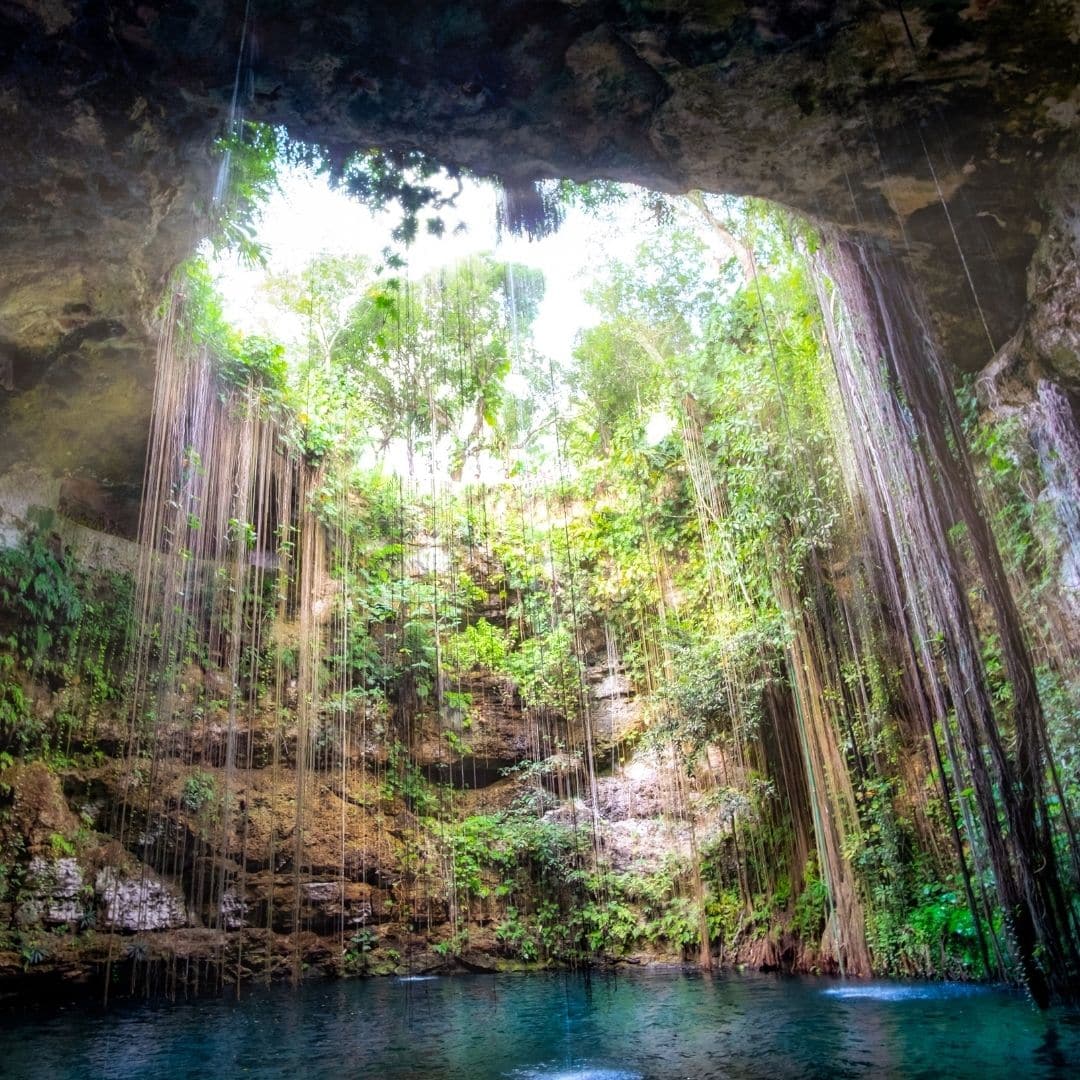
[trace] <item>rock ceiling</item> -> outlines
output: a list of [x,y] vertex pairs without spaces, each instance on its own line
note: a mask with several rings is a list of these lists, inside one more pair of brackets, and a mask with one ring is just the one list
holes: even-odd
[[306,0],[252,0],[227,3],[0,0],[0,460],[0,467],[29,458],[59,470],[138,484],[152,377],[154,316],[168,272],[198,241],[214,173],[210,145],[225,129],[242,35],[248,40],[239,84],[248,117],[287,125],[293,136],[321,143],[337,156],[372,145],[421,148],[442,161],[516,181],[544,176],[624,179],[678,192],[692,187],[774,198],[861,239],[893,248],[919,281],[953,361],[977,369],[1019,327],[1025,311],[1028,267],[1051,218],[1060,223],[1080,116],[1080,3],[1057,0],[790,0],[491,0],[475,3],[313,3]]

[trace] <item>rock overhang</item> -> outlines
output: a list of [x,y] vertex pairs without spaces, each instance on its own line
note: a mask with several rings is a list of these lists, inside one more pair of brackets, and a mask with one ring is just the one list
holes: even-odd
[[[211,143],[225,131],[234,96],[249,118],[286,126],[294,138],[320,143],[337,160],[368,146],[420,149],[440,160],[519,183],[543,176],[627,180],[670,191],[696,188],[769,197],[898,254],[919,280],[951,359],[961,368],[979,369],[1020,324],[1027,300],[1026,271],[1044,225],[1051,186],[1075,138],[1080,110],[1080,4],[1055,0],[907,0],[901,3],[716,0],[553,0],[533,2],[319,4],[265,0],[218,5],[24,0],[0,8],[0,116],[4,152],[0,167],[0,363],[15,391],[0,390],[5,461],[35,457],[60,472],[85,470],[112,481],[137,479],[150,398],[155,313],[169,273],[202,236],[215,172]],[[127,425],[123,447],[109,443]]]

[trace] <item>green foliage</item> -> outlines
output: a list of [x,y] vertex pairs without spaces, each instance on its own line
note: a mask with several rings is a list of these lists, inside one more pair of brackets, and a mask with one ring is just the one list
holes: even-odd
[[[90,574],[78,568],[67,554],[59,554],[59,538],[52,533],[52,513],[36,513],[36,528],[16,547],[0,551],[0,647],[0,748],[25,755],[68,747],[73,735],[79,734],[85,714],[120,695],[123,676],[123,663],[131,612],[131,581],[126,576],[102,573]],[[65,688],[51,717],[43,717],[33,708],[26,687],[30,678],[47,678],[55,688]]]
[[[721,943],[785,926],[812,945],[824,934],[830,893],[813,858],[800,885],[785,862],[805,841],[803,772],[788,736],[770,726],[792,706],[789,680],[802,662],[797,626],[829,627],[841,604],[860,608],[845,628],[867,640],[853,518],[834,445],[830,373],[813,285],[792,244],[813,248],[813,232],[765,209],[698,199],[696,227],[688,228],[686,204],[655,196],[656,231],[630,261],[610,264],[589,295],[599,321],[581,334],[567,367],[539,356],[528,337],[544,288],[537,274],[481,256],[413,281],[388,278],[366,260],[323,257],[270,283],[270,292],[304,334],[283,344],[229,329],[205,265],[189,267],[182,315],[188,336],[211,351],[226,391],[258,385],[260,403],[281,411],[287,448],[322,468],[315,506],[334,537],[335,608],[321,678],[335,689],[322,704],[349,719],[361,704],[378,738],[433,730],[455,756],[473,752],[462,733],[478,677],[504,677],[545,723],[578,717],[589,688],[584,675],[613,648],[646,707],[632,738],[689,774],[692,810],[718,823],[696,875],[680,861],[615,873],[598,858],[585,831],[529,814],[553,801],[551,769],[581,764],[581,750],[519,765],[513,773],[526,793],[510,811],[455,820],[449,791],[430,782],[399,738],[391,744],[380,794],[405,803],[417,822],[405,846],[413,883],[445,882],[453,931],[431,946],[442,956],[461,954],[474,918],[492,927],[501,952],[527,963],[578,962],[650,948],[678,954],[697,948],[702,914]],[[822,723],[836,722],[837,754],[827,770],[849,768],[857,806],[842,829],[876,964],[884,971],[973,970],[971,916],[919,851],[928,844],[908,819],[894,764],[904,749],[895,699],[897,676],[873,644],[823,645]],[[414,239],[426,214],[433,233],[456,196],[422,154],[371,151],[350,163],[344,181],[373,207],[401,206],[400,241]],[[1046,579],[1033,494],[1023,486],[1016,430],[981,426],[972,446],[1006,514],[998,524],[1010,573]],[[266,137],[246,130],[240,143],[238,247],[251,240],[250,215],[273,183]],[[622,188],[542,184],[532,209],[576,205],[595,211],[625,198]],[[1074,708],[1062,679],[1053,720],[1067,783],[1080,784]],[[392,474],[358,468],[372,457],[403,458],[409,478],[444,465],[450,482],[422,495]],[[477,486],[447,506],[471,460],[486,465],[498,456],[510,480],[496,492]],[[0,725],[14,731],[34,723],[18,678],[0,696]],[[343,970],[371,971],[375,935],[361,930],[344,950]],[[982,659],[1003,714],[1013,693],[990,637]],[[197,772],[184,783],[182,805],[196,813],[214,798],[213,776]],[[234,519],[229,534],[238,551],[253,546],[253,525]],[[725,759],[723,784],[697,783],[718,753]],[[970,539],[956,529],[951,541],[963,552]]]
[[506,657],[506,669],[515,680],[524,704],[533,707],[547,707],[567,716],[575,715],[579,709],[583,692],[583,674],[580,663],[575,654],[571,627],[566,624],[561,624],[549,632],[525,639],[517,650]]
[[22,948],[21,953],[21,958],[25,969],[41,965],[47,961],[49,957],[49,951],[42,943],[35,941],[31,941]]
[[[1080,795],[1080,680],[1068,678],[1043,664],[1037,671],[1039,695],[1044,709],[1052,752],[1068,796],[1073,799]],[[1060,807],[1055,807],[1056,811],[1060,815]]]
[[448,637],[443,646],[443,659],[448,669],[465,673],[479,668],[495,673],[508,670],[507,661],[512,644],[509,633],[481,618],[461,631]]
[[565,207],[579,207],[587,213],[595,214],[626,203],[630,197],[627,186],[609,181],[594,181],[582,183],[564,179],[560,180],[543,181],[541,186],[547,189],[558,203]]
[[669,701],[673,707],[665,713],[665,724],[655,726],[650,732],[651,741],[675,740],[683,745],[692,758],[708,744],[733,735],[744,740],[755,734],[762,718],[762,697],[769,685],[777,676],[776,669],[783,641],[779,621],[760,619],[756,624],[722,639],[683,631],[670,642],[676,676],[661,692],[662,699]]
[[233,350],[218,358],[218,373],[226,383],[242,388],[252,383],[271,389],[279,389],[286,383],[288,371],[284,346],[259,335],[249,335],[236,341]]
[[912,824],[897,813],[895,785],[891,780],[867,778],[855,792],[863,827],[858,841],[849,856],[867,894],[866,931],[876,970],[893,975],[935,975],[950,977],[985,977],[975,924],[962,889],[953,883],[941,884],[918,856]]
[[819,943],[824,930],[827,912],[828,894],[827,886],[821,877],[816,861],[811,859],[805,867],[803,886],[795,902],[791,922],[792,929],[802,941],[809,943]]
[[0,597],[9,616],[15,624],[15,636],[21,656],[31,669],[50,670],[55,664],[55,658],[70,644],[83,608],[83,602],[73,576],[74,568],[67,556],[57,555],[47,536],[52,524],[51,513],[42,513],[39,517],[36,529],[18,546],[0,551]]
[[403,670],[413,694],[420,703],[426,702],[431,695],[436,680],[436,646],[434,626],[430,619],[418,614],[406,620],[403,626],[398,654]]
[[256,235],[262,209],[278,186],[278,170],[288,145],[284,131],[261,123],[242,121],[233,134],[217,140],[214,149],[220,157],[220,173],[215,205],[211,217],[210,240],[215,252],[232,251],[246,265],[265,265],[266,254]]
[[76,851],[75,845],[66,837],[60,833],[55,832],[50,835],[50,848],[54,855],[58,857],[70,857],[75,855]]
[[1049,571],[1056,559],[1057,533],[1050,508],[1040,503],[1037,493],[1042,473],[1029,437],[1017,417],[996,418],[980,416],[972,379],[960,383],[957,394],[964,421],[964,429],[978,473],[980,485],[988,497],[995,536],[1006,570],[1026,579],[1034,594],[1031,598],[1037,602],[1048,584]]
[[382,210],[396,204],[401,214],[401,220],[393,232],[394,240],[404,244],[410,244],[418,234],[421,214],[426,212],[425,229],[433,235],[440,235],[446,230],[442,212],[453,207],[463,187],[460,182],[461,170],[442,166],[429,156],[418,150],[397,151],[372,148],[349,159],[344,168],[341,180],[348,192],[373,210]]
[[469,937],[467,931],[461,931],[452,935],[448,939],[432,944],[432,951],[437,955],[443,958],[458,958],[469,944]]
[[743,921],[744,910],[742,900],[736,887],[714,888],[706,903],[706,916],[710,939],[721,944],[729,943],[734,939]]
[[505,918],[496,930],[495,936],[501,947],[507,952],[525,962],[533,962],[540,958],[540,947],[536,934],[527,921],[521,918],[517,909],[508,906]]
[[687,895],[687,866],[677,859],[668,859],[656,870],[619,873],[589,869],[591,843],[586,827],[572,827],[512,811],[494,815],[475,816],[458,823],[439,823],[435,834],[450,854],[454,885],[461,904],[473,900],[505,905],[495,936],[505,954],[523,962],[581,962],[605,956],[620,956],[636,948],[657,947],[680,953],[698,944],[698,911]]
[[213,360],[215,371],[226,390],[243,390],[252,385],[259,389],[265,402],[280,403],[287,397],[288,369],[284,346],[260,335],[243,335],[229,324],[224,314],[223,303],[206,259],[194,255],[181,265],[174,278],[180,301],[178,327],[192,344],[206,348]]
[[202,771],[197,771],[186,778],[183,787],[181,797],[181,805],[187,810],[193,813],[197,813],[216,799],[216,781],[212,774]]
[[405,446],[410,474],[415,470],[415,456],[439,440],[452,439],[452,471],[460,473],[467,459],[485,445],[501,411],[504,398],[503,383],[509,371],[513,336],[524,332],[543,290],[533,271],[500,263],[487,256],[475,256],[415,283],[392,280],[365,289],[348,309],[328,351],[335,378],[348,387],[352,402],[362,402],[372,428],[378,432],[380,450],[399,440]]
[[937,882],[929,882],[917,889],[905,905],[895,903],[870,912],[867,919],[867,938],[872,950],[876,969],[888,974],[932,976],[956,978],[985,978],[990,974],[983,969],[977,934],[970,909],[962,892]]
[[0,677],[3,681],[0,685],[0,745],[6,754],[9,749],[21,753],[36,745],[40,740],[44,727],[34,716],[23,688],[14,678],[14,661],[10,656],[0,655]]
[[611,954],[620,955],[637,939],[639,932],[639,918],[634,909],[619,898],[613,898],[602,901],[587,901],[580,910],[579,919],[583,938],[589,952],[596,955]]
[[914,933],[914,940],[907,945],[913,950],[922,947],[930,960],[923,969],[925,974],[935,970],[946,975],[960,973],[968,976],[987,977],[991,973],[983,971],[976,930],[970,909],[962,893],[937,883],[928,883],[922,887],[919,905],[910,912],[909,924]]
[[343,970],[348,974],[365,975],[370,972],[373,962],[372,954],[378,942],[377,934],[369,928],[362,928],[351,936],[345,947],[342,959]]
[[435,813],[439,809],[440,801],[438,793],[416,764],[409,758],[407,748],[400,742],[395,742],[389,750],[387,767],[382,786],[382,796],[388,799],[401,797],[410,809],[419,816],[425,817]]

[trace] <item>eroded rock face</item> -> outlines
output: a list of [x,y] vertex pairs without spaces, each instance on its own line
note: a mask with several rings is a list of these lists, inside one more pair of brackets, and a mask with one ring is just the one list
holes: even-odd
[[126,932],[162,931],[187,926],[188,918],[183,896],[147,868],[129,877],[111,866],[99,871],[94,884],[94,890],[102,909],[104,926]]
[[[539,176],[610,177],[677,191],[689,187],[763,195],[900,251],[923,284],[952,360],[976,370],[1015,332],[1025,309],[1024,274],[1046,216],[1041,196],[1080,118],[1080,17],[1076,3],[1053,0],[917,0],[888,5],[857,0],[673,0],[434,3],[253,3],[246,27],[243,5],[23,0],[0,9],[0,418],[5,434],[0,459],[37,459],[58,471],[137,481],[140,474],[153,354],[153,313],[171,267],[191,250],[202,230],[213,183],[212,140],[224,132],[233,95],[248,117],[285,124],[296,137],[320,141],[337,157],[369,144],[422,149],[442,160],[518,182]],[[1050,324],[1041,333],[1049,355],[1068,350]]]
[[1076,399],[1080,393],[1080,152],[1064,162],[1046,196],[1050,209],[1047,222],[1029,269],[1027,283],[1028,305],[1022,333],[1026,354],[1038,366],[1040,374],[1059,383]]
[[1077,421],[1080,414],[1080,157],[1064,164],[1053,189],[1052,210],[1028,272],[1028,306],[1022,325],[979,376],[977,386],[982,404],[995,418],[1015,420],[1029,439],[1045,484],[1037,499],[1050,511],[1036,521],[1036,532],[1047,560],[1057,579],[1058,589],[1044,600],[1048,610],[1057,607],[1066,627],[1080,625],[1080,426]]
[[49,858],[36,855],[30,862],[28,872],[28,896],[23,905],[24,910],[19,913],[31,923],[42,922],[49,926],[77,926],[88,914],[84,889],[83,871],[75,857]]
[[18,763],[5,771],[4,782],[10,789],[13,804],[1,827],[8,840],[22,847],[33,856],[49,857],[54,849],[53,838],[58,835],[64,837],[72,835],[77,827],[77,819],[66,803],[59,779],[42,760],[26,763]]

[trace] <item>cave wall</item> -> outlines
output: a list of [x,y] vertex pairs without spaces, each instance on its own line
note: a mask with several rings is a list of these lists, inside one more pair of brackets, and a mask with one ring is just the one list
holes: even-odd
[[1019,327],[981,372],[975,386],[982,406],[993,418],[1015,420],[1029,440],[1045,482],[1037,501],[1047,507],[1055,529],[1041,541],[1048,550],[1058,549],[1058,590],[1046,598],[1047,605],[1060,605],[1065,626],[1080,627],[1080,155],[1065,161],[1049,194],[1047,220],[1027,273],[1027,305]]
[[[676,192],[692,187],[771,197],[864,243],[891,249],[922,289],[951,363],[981,377],[986,406],[1021,417],[1049,475],[1048,496],[1070,543],[1061,572],[1072,619],[1080,619],[1080,450],[1074,415],[1080,391],[1080,154],[1080,4],[1058,0],[903,0],[896,2],[801,0],[564,0],[320,5],[304,0],[252,0],[246,26],[243,0],[222,4],[0,0],[0,542],[16,539],[36,505],[60,510],[61,543],[93,565],[119,570],[133,565],[133,546],[105,543],[83,525],[130,535],[141,480],[153,378],[156,311],[170,271],[203,235],[216,169],[210,145],[225,129],[234,94],[248,117],[287,125],[295,137],[323,142],[335,158],[371,144],[413,148],[513,183],[543,176],[629,180]],[[352,898],[371,905],[371,889]],[[336,839],[325,867],[335,868]]]
[[[774,198],[861,239],[897,250],[925,293],[951,363],[979,371],[1022,328],[1050,375],[1074,394],[1080,373],[1076,357],[1076,247],[1059,240],[1074,190],[1066,180],[1080,122],[1080,5],[1072,0],[839,0],[577,0],[318,4],[261,0],[217,4],[2,0],[0,24],[0,470],[21,461],[114,484],[139,484],[150,400],[155,312],[169,273],[203,234],[215,173],[211,142],[225,131],[233,95],[248,117],[286,125],[295,137],[321,142],[339,160],[358,146],[419,148],[442,160],[516,182],[544,176],[630,180],[671,191],[699,188]],[[1029,288],[1029,265],[1044,284]]]

